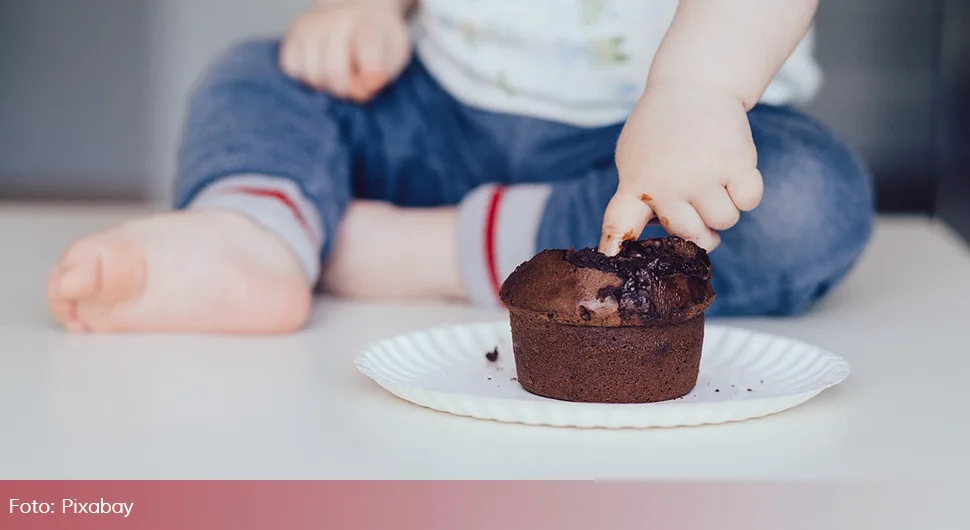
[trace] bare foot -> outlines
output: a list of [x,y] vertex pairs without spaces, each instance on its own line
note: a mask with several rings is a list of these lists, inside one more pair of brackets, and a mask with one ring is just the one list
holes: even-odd
[[340,296],[367,299],[462,299],[466,297],[459,267],[458,244],[458,217],[456,208],[402,208],[383,202],[356,201],[352,203],[345,214],[322,274],[322,285],[326,291]]
[[50,274],[47,287],[49,306],[54,318],[71,332],[177,332],[255,334],[284,333],[298,330],[308,319],[312,297],[297,259],[281,241],[242,215],[219,211],[175,212],[133,220],[75,242]]

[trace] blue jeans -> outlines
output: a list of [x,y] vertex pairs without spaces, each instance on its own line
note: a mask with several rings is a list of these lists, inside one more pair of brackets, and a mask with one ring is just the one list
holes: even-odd
[[[516,208],[536,208],[536,230],[528,231],[532,253],[548,248],[591,247],[598,245],[603,213],[618,184],[613,152],[622,124],[598,128],[582,128],[526,117],[488,112],[463,105],[443,89],[416,58],[392,85],[365,106],[337,100],[290,80],[277,67],[278,41],[255,41],[233,47],[210,68],[191,97],[180,155],[176,207],[185,207],[200,190],[219,179],[240,174],[270,175],[294,181],[317,210],[327,237],[319,253],[325,258],[343,213],[353,198],[382,200],[409,207],[460,205],[475,190],[488,185],[549,187],[543,202]],[[764,196],[760,207],[742,215],[736,226],[721,233],[722,243],[711,254],[716,300],[708,315],[787,315],[805,311],[844,277],[869,241],[875,214],[869,175],[857,155],[824,126],[794,108],[758,105],[748,113],[764,183]],[[649,225],[642,237],[663,236],[662,228]]]

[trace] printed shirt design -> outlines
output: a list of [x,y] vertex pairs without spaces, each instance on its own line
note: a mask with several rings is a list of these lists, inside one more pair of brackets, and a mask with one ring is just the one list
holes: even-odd
[[[487,110],[522,114],[584,126],[600,126],[624,121],[643,89],[652,59],[676,10],[677,0],[422,0],[414,22],[417,53],[424,64],[443,86],[464,103]],[[817,86],[819,75],[811,54],[810,41],[801,45],[765,96],[775,103],[811,98]]]

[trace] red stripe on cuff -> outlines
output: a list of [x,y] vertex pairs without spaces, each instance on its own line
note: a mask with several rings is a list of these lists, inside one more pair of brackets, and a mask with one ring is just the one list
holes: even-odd
[[298,221],[310,235],[312,240],[315,237],[312,228],[300,209],[291,199],[288,195],[280,191],[266,188],[249,187],[242,186],[231,189],[232,192],[274,199],[282,203],[291,211]]
[[485,226],[485,254],[489,278],[495,295],[498,296],[501,285],[499,279],[498,268],[496,254],[495,228],[499,206],[505,190],[503,187],[499,186],[493,190],[487,212],[487,216]]

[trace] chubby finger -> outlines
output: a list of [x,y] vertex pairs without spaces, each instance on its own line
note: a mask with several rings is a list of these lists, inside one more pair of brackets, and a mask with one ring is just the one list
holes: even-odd
[[302,74],[301,79],[306,83],[314,88],[322,90],[328,88],[328,77],[326,69],[327,45],[325,41],[321,42],[304,42],[301,48],[303,65],[300,69]]
[[721,187],[716,187],[704,193],[691,202],[705,224],[713,230],[727,230],[734,226],[740,218],[740,212],[725,188]]
[[354,74],[363,86],[375,91],[382,87],[386,79],[387,67],[385,59],[385,41],[378,28],[372,25],[361,25],[354,34]]
[[352,61],[348,91],[348,97],[358,102],[364,102],[372,98],[375,93],[383,87],[385,78],[383,38],[372,26],[360,26],[356,32],[353,40]]
[[296,39],[288,39],[280,49],[279,60],[280,69],[287,75],[298,80],[302,80],[304,74],[303,70],[305,55],[303,48],[303,42]]
[[325,71],[326,85],[333,95],[339,97],[346,97],[348,93],[350,84],[351,64],[353,60],[351,44],[352,34],[352,26],[348,24],[342,24],[333,27],[327,40],[325,52],[321,63]]
[[601,239],[599,245],[599,251],[608,256],[615,256],[619,251],[623,241],[638,238],[647,224],[654,215],[649,196],[644,194],[627,193],[619,189],[609,203],[604,214]]
[[412,52],[410,32],[404,25],[399,27],[391,28],[386,33],[382,33],[384,48],[384,66],[388,81],[399,74],[406,66],[409,61]]
[[759,170],[753,168],[748,171],[731,176],[727,181],[726,188],[732,200],[739,211],[750,211],[757,207],[760,203],[763,195],[763,178]]
[[708,251],[712,250],[720,244],[720,236],[707,226],[695,208],[687,202],[674,202],[656,206],[656,212],[661,224],[668,235],[680,237],[693,242]]

